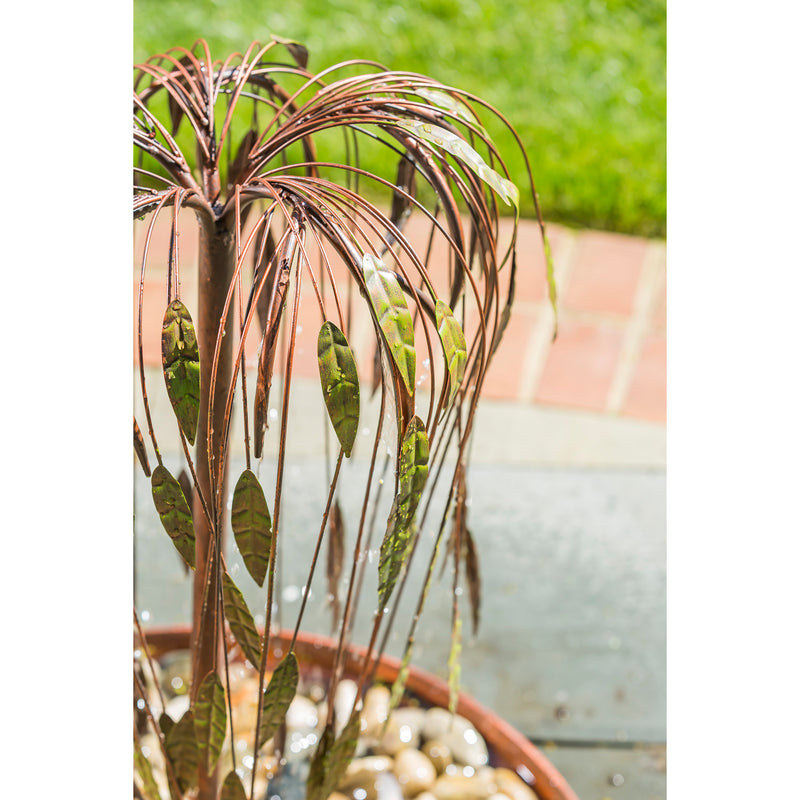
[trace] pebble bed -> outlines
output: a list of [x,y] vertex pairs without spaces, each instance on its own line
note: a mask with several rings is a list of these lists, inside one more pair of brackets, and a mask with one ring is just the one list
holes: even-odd
[[[538,799],[532,788],[510,769],[489,766],[489,753],[484,739],[468,720],[443,708],[403,705],[388,715],[390,692],[386,686],[374,685],[366,692],[361,716],[361,731],[356,755],[336,791],[327,800],[534,800]],[[326,690],[322,682],[302,681],[287,713],[285,746],[280,765],[272,739],[260,749],[254,795],[265,800],[304,800],[309,763],[324,728],[327,712]],[[236,770],[249,792],[253,763],[253,733],[256,723],[258,687],[258,675],[248,664],[232,663],[229,671],[235,740]],[[190,706],[187,691],[188,655],[181,651],[166,655],[156,665],[167,714],[176,722]],[[161,750],[150,728],[140,738],[143,751],[150,761],[163,798],[169,796]],[[358,688],[352,680],[344,679],[338,685],[334,701],[337,736],[349,716]],[[157,718],[162,711],[156,689],[147,681],[150,707]],[[230,737],[226,737],[219,763],[232,764]]]

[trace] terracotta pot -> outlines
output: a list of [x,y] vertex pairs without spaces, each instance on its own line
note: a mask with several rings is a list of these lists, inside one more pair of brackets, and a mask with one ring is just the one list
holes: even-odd
[[[456,712],[468,719],[485,739],[490,753],[490,764],[513,770],[534,788],[540,800],[580,800],[563,777],[536,746],[520,733],[469,696],[461,693]],[[328,637],[312,634],[300,633],[295,644],[295,652],[303,675],[309,679],[322,682],[332,669],[336,653],[336,641]],[[448,708],[449,690],[446,681],[411,665],[405,690],[426,705]],[[150,628],[146,630],[147,643],[152,655],[157,656],[169,651],[189,648],[190,627]],[[356,677],[363,666],[366,655],[366,648],[351,646],[345,653],[344,677]],[[284,655],[291,641],[291,631],[281,631],[270,636],[269,666],[276,664]],[[390,684],[396,679],[401,665],[399,660],[385,655],[378,665],[374,681]]]

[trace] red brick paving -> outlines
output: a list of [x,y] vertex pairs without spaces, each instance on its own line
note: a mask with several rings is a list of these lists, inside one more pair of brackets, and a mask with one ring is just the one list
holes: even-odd
[[[491,366],[485,386],[485,397],[582,409],[607,414],[617,414],[664,424],[666,420],[666,291],[665,244],[638,238],[594,231],[576,231],[557,225],[548,226],[559,291],[559,334],[554,344],[550,340],[551,313],[546,293],[544,253],[536,222],[522,221],[518,237],[517,303],[503,341]],[[145,288],[145,364],[160,364],[160,330],[164,304],[165,259],[172,213],[166,209],[153,235]],[[299,323],[302,327],[295,356],[296,376],[316,376],[316,335],[321,315],[306,273]],[[354,294],[351,342],[357,356],[360,377],[371,384],[373,351],[370,345],[370,323],[362,297]],[[180,215],[182,273],[186,281],[186,303],[197,303],[188,278],[196,261],[196,238],[193,219]],[[416,247],[425,248],[430,225],[422,220],[408,227],[408,237]],[[253,364],[261,332],[253,325],[247,344],[248,363]],[[438,266],[430,270],[435,285],[440,285],[447,266],[443,259],[437,259]],[[315,244],[308,242],[316,276],[320,270]],[[326,280],[326,305],[333,310],[330,282]],[[418,358],[418,379],[423,377],[426,354]],[[137,239],[139,254],[146,227],[138,226]],[[134,264],[134,285],[136,294],[140,264]],[[615,380],[617,399],[612,401],[609,390]],[[424,339],[418,338],[419,353],[425,352]],[[342,266],[337,262],[333,268],[338,277]],[[505,229],[511,221],[502,220]],[[276,373],[283,368],[276,362]]]

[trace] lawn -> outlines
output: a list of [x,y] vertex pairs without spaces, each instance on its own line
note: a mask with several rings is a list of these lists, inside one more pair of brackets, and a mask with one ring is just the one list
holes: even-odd
[[[138,62],[173,45],[190,46],[200,35],[207,39],[216,58],[244,48],[254,39],[268,41],[270,32],[304,42],[311,53],[309,68],[316,71],[350,58],[375,59],[390,68],[420,72],[483,97],[507,116],[519,133],[529,153],[543,213],[551,221],[650,236],[666,235],[666,0],[422,0],[408,5],[395,0],[310,0],[294,4],[256,0],[135,0],[134,56]],[[524,167],[509,136],[490,130],[503,153],[508,152],[511,178],[524,184]],[[523,215],[534,213],[530,198],[522,206]]]

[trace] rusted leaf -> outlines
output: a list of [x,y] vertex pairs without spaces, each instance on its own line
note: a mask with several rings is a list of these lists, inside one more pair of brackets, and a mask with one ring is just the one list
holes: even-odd
[[220,800],[247,800],[246,794],[239,777],[235,771],[231,770],[224,779],[221,789]]
[[190,314],[182,302],[176,298],[167,308],[162,325],[162,363],[167,392],[180,427],[190,444],[194,444],[198,420],[200,391],[200,366],[198,346],[195,331]]
[[250,151],[257,139],[258,133],[254,129],[249,129],[242,138],[234,158],[230,166],[228,176],[228,182],[230,186],[236,181],[247,162]]
[[160,716],[158,721],[158,725],[165,739],[169,734],[172,729],[175,725],[174,721],[166,712],[162,712]]
[[198,748],[195,736],[193,709],[188,709],[182,717],[172,728],[166,738],[165,747],[167,756],[172,766],[179,789],[184,792],[198,784]]
[[318,360],[321,386],[328,414],[345,456],[350,457],[357,434],[360,408],[360,391],[356,363],[346,338],[340,329],[330,321],[326,321],[321,327],[318,336]]
[[401,227],[410,212],[411,201],[405,194],[415,197],[416,191],[416,169],[413,161],[405,155],[400,158],[395,185],[406,194],[396,191],[393,194],[390,216],[390,220],[396,227]]
[[269,684],[263,696],[262,703],[262,712],[259,741],[263,744],[273,737],[284,720],[288,709],[296,693],[299,675],[298,665],[296,657],[292,650],[283,660],[274,671]]
[[409,394],[413,396],[415,388],[416,362],[413,323],[404,294],[394,273],[386,267],[381,259],[376,256],[365,254],[362,261],[363,276],[370,301],[396,367]]
[[237,481],[233,496],[231,512],[231,525],[237,545],[242,555],[246,568],[258,585],[262,586],[267,572],[271,543],[272,524],[270,514],[264,494],[256,476],[251,470],[245,469]]
[[290,278],[288,267],[279,272],[264,332],[259,359],[258,373],[254,403],[254,451],[257,458],[262,457],[264,433],[268,426],[269,398],[278,339],[278,333],[285,302],[285,297]]
[[134,429],[134,449],[140,464],[146,476],[150,477],[151,473],[144,439],[141,432],[135,417],[133,421]]
[[227,572],[222,572],[222,585],[224,613],[233,634],[246,658],[256,669],[260,663],[261,650],[260,639],[254,620],[248,608],[241,592]]
[[331,510],[328,526],[327,575],[327,584],[332,610],[332,630],[336,630],[340,613],[340,604],[338,591],[344,557],[344,527],[342,515],[338,500],[335,500]]
[[450,388],[446,408],[451,405],[461,385],[465,370],[467,358],[466,340],[462,328],[454,316],[448,305],[441,300],[437,299],[435,309],[437,328],[444,352],[448,370]]
[[400,462],[399,488],[389,516],[386,533],[381,546],[379,562],[379,607],[385,609],[411,545],[411,537],[416,510],[427,480],[429,449],[427,434],[422,420],[416,415],[408,425],[402,444]]
[[473,634],[477,634],[480,618],[481,590],[481,583],[477,550],[473,535],[469,529],[465,527],[462,543],[462,547],[467,579],[472,615],[472,626]]
[[179,483],[163,465],[158,465],[153,472],[151,480],[153,500],[163,527],[170,537],[179,553],[190,567],[194,570],[195,564],[195,536],[190,508]]
[[198,752],[198,763],[205,769],[207,776],[212,773],[220,755],[226,731],[227,715],[225,700],[225,691],[220,679],[216,672],[210,672],[204,679],[199,689],[194,707],[194,718],[195,736]]
[[134,740],[134,768],[141,781],[141,789],[146,800],[161,800],[160,793],[152,771],[150,763],[142,751],[138,740]]

